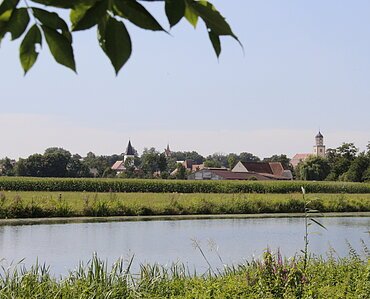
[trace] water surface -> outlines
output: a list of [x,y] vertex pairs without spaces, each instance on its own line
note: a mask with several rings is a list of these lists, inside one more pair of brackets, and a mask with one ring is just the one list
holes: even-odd
[[[121,257],[128,259],[134,254],[134,270],[137,270],[140,263],[159,263],[163,265],[178,261],[185,263],[192,270],[195,266],[200,272],[207,269],[206,263],[199,251],[193,247],[193,239],[197,240],[214,267],[223,267],[215,251],[218,247],[218,253],[225,264],[233,264],[242,262],[246,259],[250,260],[253,256],[258,257],[268,247],[274,250],[279,249],[286,256],[291,256],[299,252],[304,246],[304,218],[262,218],[260,219],[225,219],[156,221],[52,224],[9,226],[0,226],[0,258],[6,259],[1,263],[7,265],[25,258],[23,264],[28,265],[34,264],[37,258],[39,262],[50,264],[52,273],[57,274],[64,274],[76,267],[79,261],[88,261],[95,251],[101,259],[105,259],[110,263]],[[340,257],[348,254],[348,241],[359,253],[362,248],[360,240],[363,239],[369,246],[370,217],[333,217],[318,219],[326,226],[327,232],[316,225],[310,227],[310,241],[309,248],[311,252],[324,255],[332,247]]]

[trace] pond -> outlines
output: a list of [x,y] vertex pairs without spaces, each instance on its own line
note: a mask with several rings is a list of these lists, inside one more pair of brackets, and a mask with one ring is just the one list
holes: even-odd
[[[288,257],[298,253],[304,246],[304,218],[270,218],[248,219],[238,218],[236,219],[132,221],[92,223],[44,224],[30,225],[0,226],[0,259],[4,259],[1,264],[7,266],[24,258],[23,264],[27,266],[34,264],[37,260],[50,266],[53,274],[65,274],[76,267],[80,261],[87,262],[92,256],[94,252],[101,258],[111,263],[121,257],[128,260],[134,255],[134,271],[138,271],[140,263],[158,263],[164,265],[179,261],[185,264],[191,269],[197,268],[198,272],[207,270],[207,265],[199,250],[195,248],[193,240],[197,240],[213,267],[222,268],[220,257],[225,264],[234,264],[249,260],[253,257],[259,257],[267,247],[275,251],[279,248],[283,255]],[[360,253],[363,249],[361,239],[369,246],[370,217],[325,217],[318,220],[328,229],[325,230],[316,225],[310,226],[309,249],[312,253],[325,255],[332,247],[335,251],[335,255],[344,256],[349,253],[348,242]]]

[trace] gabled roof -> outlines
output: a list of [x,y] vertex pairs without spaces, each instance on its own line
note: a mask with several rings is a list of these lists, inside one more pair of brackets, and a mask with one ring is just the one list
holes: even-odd
[[125,170],[124,163],[124,161],[120,160],[122,161],[116,161],[112,167],[110,168],[113,170]]
[[133,156],[135,155],[134,150],[131,144],[130,139],[126,150],[126,156]]
[[221,177],[226,180],[247,180],[253,178],[254,178],[258,180],[267,180],[271,179],[267,177],[253,172],[234,172],[227,170],[223,170],[220,169],[216,170],[211,170],[213,173]]
[[273,174],[278,176],[282,176],[284,172],[284,167],[283,169],[282,163],[278,162],[269,162],[269,164],[271,168]]
[[323,138],[323,136],[320,131],[319,131],[317,135],[316,134],[315,138]]
[[252,172],[260,173],[273,174],[272,170],[268,162],[241,162],[247,170],[247,171]]

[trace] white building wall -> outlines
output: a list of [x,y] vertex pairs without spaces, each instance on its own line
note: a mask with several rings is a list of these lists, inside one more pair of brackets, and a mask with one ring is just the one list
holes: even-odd
[[248,172],[248,171],[242,163],[240,160],[231,171],[234,172]]

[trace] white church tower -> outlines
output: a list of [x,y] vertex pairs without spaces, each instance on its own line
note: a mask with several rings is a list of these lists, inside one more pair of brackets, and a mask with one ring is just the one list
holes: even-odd
[[319,131],[317,135],[315,136],[315,140],[316,144],[313,149],[314,153],[314,155],[322,157],[325,157],[326,153],[325,144],[324,146],[323,136],[320,131]]

